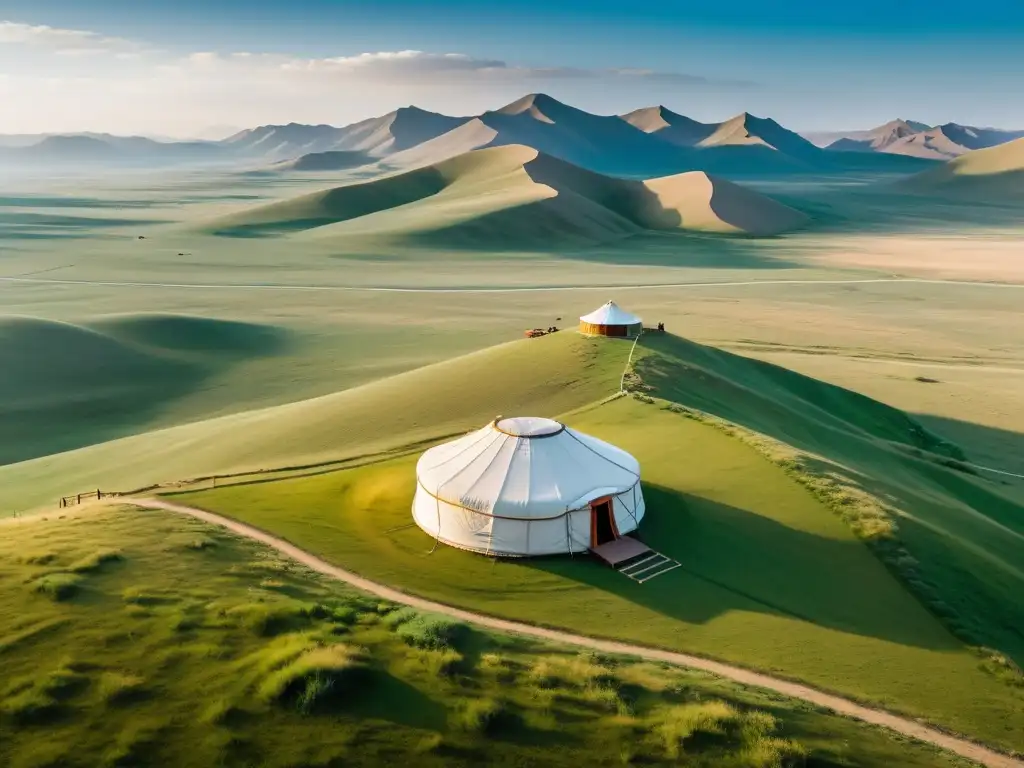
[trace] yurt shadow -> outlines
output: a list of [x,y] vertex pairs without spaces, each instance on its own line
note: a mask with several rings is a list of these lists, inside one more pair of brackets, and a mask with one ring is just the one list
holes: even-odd
[[893,579],[858,540],[837,540],[795,529],[763,516],[704,497],[644,483],[649,513],[637,533],[637,538],[680,562],[682,566],[645,584],[637,584],[591,557],[530,559],[524,565],[601,590],[686,624],[700,625],[733,611],[767,614],[794,619],[827,628],[911,646],[950,651],[960,646],[952,636],[936,630],[935,620],[903,589],[873,589],[871,585],[849,575],[867,569],[879,583]]

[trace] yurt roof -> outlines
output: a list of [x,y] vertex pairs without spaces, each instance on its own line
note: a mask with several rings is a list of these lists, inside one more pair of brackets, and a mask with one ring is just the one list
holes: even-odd
[[560,517],[572,509],[581,508],[595,498],[622,493],[632,488],[639,481],[639,463],[628,453],[603,441],[572,429],[554,420],[534,417],[502,418],[459,439],[433,448],[424,453],[417,465],[417,480],[425,490],[439,500],[496,517],[530,520]]
[[589,314],[580,317],[580,321],[594,325],[631,325],[643,322],[641,318],[623,309],[612,301],[609,301]]

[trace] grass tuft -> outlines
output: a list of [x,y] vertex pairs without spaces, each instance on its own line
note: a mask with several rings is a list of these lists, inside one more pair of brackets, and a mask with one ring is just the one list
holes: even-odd
[[103,550],[95,553],[79,560],[72,564],[69,569],[71,572],[80,574],[96,572],[100,570],[108,564],[124,560],[122,553],[118,550]]
[[144,693],[145,680],[139,676],[128,673],[116,671],[108,671],[101,675],[98,686],[101,699],[108,704],[123,704],[134,700]]
[[470,733],[492,735],[511,729],[521,724],[521,720],[506,701],[492,698],[462,700],[455,710],[452,726],[457,729]]
[[43,576],[33,582],[33,588],[35,592],[42,594],[57,602],[71,599],[79,590],[84,579],[79,575],[71,573],[55,573]]
[[266,703],[291,704],[301,713],[308,714],[329,704],[339,702],[352,692],[356,682],[368,668],[368,658],[365,651],[345,645],[335,645],[308,650],[284,666],[270,673],[258,687],[257,696]]

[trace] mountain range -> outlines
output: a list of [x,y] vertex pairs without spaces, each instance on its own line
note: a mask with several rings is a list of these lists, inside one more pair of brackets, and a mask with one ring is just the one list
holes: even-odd
[[841,134],[817,134],[813,137],[825,142],[824,148],[831,151],[858,152],[871,152],[902,155],[934,160],[948,160],[976,150],[994,147],[1024,137],[1024,131],[1012,131],[990,128],[982,128],[951,123],[935,126],[929,126],[919,122],[899,119],[872,129]]
[[929,163],[1009,141],[1024,133],[946,124],[937,128],[901,119],[870,130],[831,135],[825,147],[820,134],[812,141],[770,119],[743,113],[718,123],[702,123],[658,105],[619,115],[595,115],[543,94],[530,94],[502,107],[473,116],[447,116],[411,106],[346,126],[291,124],[262,126],[241,131],[219,141],[158,141],[148,138],[90,134],[0,137],[0,160],[7,165],[171,165],[179,163],[231,163],[273,171],[337,171],[361,165],[379,163],[386,169],[403,170],[430,165],[480,148],[521,145],[595,172],[625,177],[648,178],[699,170],[731,178],[798,173],[841,173],[847,171],[914,172],[928,167]]

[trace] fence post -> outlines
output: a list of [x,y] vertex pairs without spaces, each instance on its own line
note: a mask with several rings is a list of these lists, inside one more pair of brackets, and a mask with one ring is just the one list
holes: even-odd
[[76,503],[79,504],[81,503],[81,494],[77,494],[77,499]]
[[101,492],[98,488],[96,491],[96,496],[98,501],[99,500],[102,498]]

